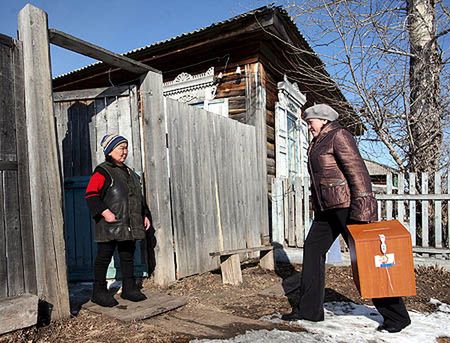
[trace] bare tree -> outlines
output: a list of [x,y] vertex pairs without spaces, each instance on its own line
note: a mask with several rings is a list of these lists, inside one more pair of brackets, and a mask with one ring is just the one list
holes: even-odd
[[[326,66],[334,81],[324,72],[323,68],[312,67],[307,52],[288,44],[285,53],[289,55],[292,65],[287,67],[289,75],[305,86],[307,91],[325,94],[336,90],[336,82],[354,108],[360,115],[367,130],[362,139],[371,142],[381,142],[387,149],[400,170],[420,171],[434,171],[442,167],[442,163],[448,163],[448,152],[443,145],[444,139],[448,139],[449,108],[448,67],[444,37],[450,30],[449,10],[441,0],[331,0],[313,1],[299,0],[288,3],[288,11],[295,19],[300,29]],[[380,144],[363,144],[370,154],[376,154]],[[344,109],[345,105],[337,103],[333,104]],[[306,83],[315,80],[315,87]]]

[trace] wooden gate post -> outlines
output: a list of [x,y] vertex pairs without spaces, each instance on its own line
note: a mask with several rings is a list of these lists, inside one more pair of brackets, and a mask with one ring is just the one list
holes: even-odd
[[162,88],[162,75],[154,72],[148,72],[143,79],[140,89],[142,107],[143,125],[142,133],[144,150],[143,152],[144,156],[143,160],[147,201],[151,211],[157,244],[155,248],[156,261],[156,265],[154,273],[155,283],[165,286],[176,280],[175,269],[171,211],[168,162],[167,158],[166,131],[165,118]]
[[29,163],[32,222],[35,251],[37,286],[38,296],[48,304],[47,310],[52,320],[70,317],[69,299],[66,272],[65,247],[63,231],[62,193],[61,176],[58,161],[57,143],[53,107],[47,17],[45,12],[29,4],[20,11],[18,16],[19,38],[23,43],[25,98],[26,123]]

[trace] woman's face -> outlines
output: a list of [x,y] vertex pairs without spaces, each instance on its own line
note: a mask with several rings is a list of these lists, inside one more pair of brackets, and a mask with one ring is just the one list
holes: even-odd
[[313,137],[317,137],[321,131],[323,127],[328,121],[323,119],[318,119],[314,118],[312,119],[308,119],[307,122],[308,123],[308,127]]
[[109,155],[111,156],[114,161],[120,164],[124,163],[127,157],[128,153],[128,143],[124,142],[115,147]]

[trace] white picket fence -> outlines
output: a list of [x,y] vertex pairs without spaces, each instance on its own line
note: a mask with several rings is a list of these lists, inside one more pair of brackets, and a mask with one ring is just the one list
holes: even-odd
[[[450,254],[450,174],[443,174],[438,172],[433,174],[425,173],[408,173],[406,177],[402,174],[386,174],[386,185],[377,185],[376,189],[385,189],[376,194],[378,205],[378,220],[398,219],[410,231],[414,250],[419,253]],[[313,219],[313,214],[310,204],[310,177],[292,179],[282,178],[274,178],[272,184],[272,240],[288,247],[302,247]]]

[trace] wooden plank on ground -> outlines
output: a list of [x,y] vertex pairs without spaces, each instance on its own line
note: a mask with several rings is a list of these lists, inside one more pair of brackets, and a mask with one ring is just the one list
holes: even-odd
[[1,299],[0,300],[0,334],[1,334],[35,325],[37,323],[38,311],[38,298],[36,295],[24,294],[19,296]]
[[187,304],[187,299],[183,297],[176,297],[157,292],[143,291],[147,298],[146,300],[138,302],[134,302],[120,298],[116,293],[115,297],[119,304],[117,306],[109,308],[100,306],[89,301],[89,302],[83,305],[83,308],[93,312],[98,313],[126,322],[138,320],[143,320],[149,318],[171,311]]

